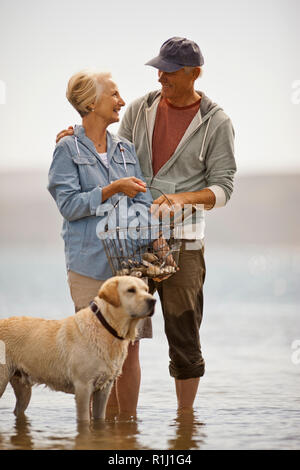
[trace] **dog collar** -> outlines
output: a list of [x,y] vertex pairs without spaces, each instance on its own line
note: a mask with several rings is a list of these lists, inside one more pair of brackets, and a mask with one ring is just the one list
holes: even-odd
[[110,326],[103,316],[97,304],[93,301],[90,303],[90,307],[104,327],[109,331],[112,335],[121,340],[125,340],[126,339],[118,335],[115,329]]

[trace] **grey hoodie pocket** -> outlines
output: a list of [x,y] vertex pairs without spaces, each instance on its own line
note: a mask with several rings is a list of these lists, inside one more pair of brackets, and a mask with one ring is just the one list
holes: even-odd
[[172,181],[170,181],[163,179],[154,177],[153,179],[150,177],[145,177],[146,182],[148,187],[149,186],[151,185],[150,189],[152,196],[154,200],[156,199],[163,194],[174,194],[176,189],[176,183]]

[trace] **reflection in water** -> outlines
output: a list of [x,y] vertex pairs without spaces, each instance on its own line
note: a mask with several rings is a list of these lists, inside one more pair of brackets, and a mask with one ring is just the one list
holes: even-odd
[[10,440],[12,445],[14,449],[22,449],[33,450],[34,446],[30,428],[30,421],[24,416],[22,417],[17,417],[15,423],[15,434],[11,436]]
[[0,437],[0,450],[9,449],[14,449],[19,450],[24,449],[29,450],[33,450],[34,446],[34,440],[32,436],[30,422],[25,416],[21,417],[15,418],[15,423],[12,429],[10,429],[10,435],[6,437],[6,433],[1,432]]
[[205,424],[200,422],[197,418],[193,410],[182,411],[178,410],[176,420],[175,418],[173,426],[176,426],[176,435],[174,439],[168,439],[168,449],[173,450],[179,450],[200,449],[202,444],[205,442],[206,434],[199,428]]
[[[94,421],[89,425],[78,425],[78,433],[75,440],[74,449],[91,449],[130,450],[152,449],[150,447],[143,446],[140,441],[141,433],[139,429],[139,424],[143,421],[135,417],[122,415],[124,416],[118,416],[107,418],[105,422],[99,421]],[[175,437],[168,439],[168,443],[167,448],[171,450],[177,450],[200,449],[202,444],[205,442],[206,435],[200,428],[205,425],[196,417],[194,410],[188,411],[178,411],[176,418],[169,424],[168,434],[175,428]]]
[[[143,383],[141,389],[138,419],[111,414],[104,423],[93,422],[87,426],[77,426],[74,400],[72,396],[40,387],[34,389],[34,397],[27,411],[28,419],[16,419],[13,413],[15,397],[10,384],[0,400],[0,449],[144,449],[180,450],[191,449],[266,449],[271,448],[295,450],[300,446],[299,430],[300,426],[299,399],[300,378],[299,366],[291,360],[293,342],[297,340],[299,330],[299,250],[292,248],[247,247],[244,251],[222,247],[206,252],[211,275],[206,282],[206,315],[203,330],[208,368],[206,378],[202,383],[198,406],[192,415],[176,414],[176,401],[172,383],[167,375],[168,353],[164,330],[163,317],[159,303],[154,321],[154,336],[151,342],[144,341],[141,353]],[[41,311],[48,318],[60,318],[73,311],[71,302],[66,295],[65,269],[60,252],[49,251],[35,247],[31,249],[14,247],[8,249],[0,245],[0,257],[3,268],[0,273],[0,318],[6,317],[9,306],[14,305],[14,314],[41,316]],[[19,286],[18,297],[16,301],[15,285]],[[249,387],[249,383],[255,383],[255,388]],[[49,291],[57,294],[49,296]]]
[[74,449],[111,450],[132,450],[147,449],[147,447],[142,446],[139,440],[140,431],[139,430],[139,421],[136,416],[126,415],[127,414],[117,415],[112,413],[106,417],[106,421],[97,420],[93,421],[89,424],[78,424],[77,429],[78,432],[74,444]]
[[[57,449],[62,449],[66,448],[80,450],[88,449],[93,450],[144,450],[152,448],[142,444],[140,425],[144,425],[141,419],[133,416],[127,416],[123,415],[111,416],[104,421],[92,421],[89,423],[78,423],[76,436],[69,434],[62,438],[60,433],[55,434],[55,430],[53,428],[51,434],[44,437],[44,445],[41,446],[35,438],[36,429],[31,425],[31,421],[24,416],[23,418],[16,418],[13,433],[9,439],[9,443],[4,444],[5,436],[0,434],[0,448],[21,449],[31,450],[40,448]],[[205,440],[206,434],[199,429],[204,424],[198,420],[193,411],[181,413],[178,412],[176,418],[172,420],[165,431],[170,437],[167,442],[167,449],[174,450],[199,449]],[[175,437],[172,436],[175,427]],[[3,441],[4,446],[1,445],[1,441]]]

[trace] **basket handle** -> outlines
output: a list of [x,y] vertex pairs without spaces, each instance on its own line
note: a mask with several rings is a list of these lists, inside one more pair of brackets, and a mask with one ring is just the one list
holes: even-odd
[[[160,192],[166,199],[170,206],[172,206],[172,203],[165,193],[161,190],[160,189],[150,185],[147,185],[146,188],[149,189],[154,189]],[[113,211],[124,197],[129,197],[126,195],[124,195],[120,197],[117,202],[116,202],[108,215],[106,229],[108,228],[108,221]],[[176,224],[181,223],[184,221],[184,214],[183,214],[180,221],[177,221],[173,220],[173,224],[170,225],[174,227]],[[196,211],[196,209],[194,205],[192,207],[192,213]]]
[[[172,203],[171,202],[165,193],[161,190],[160,189],[150,185],[149,187],[147,184],[146,188],[149,189],[154,189],[160,192],[167,200],[171,207]],[[119,204],[120,200],[128,196],[124,195],[120,197],[118,201],[114,204],[113,208],[114,208]]]
[[[146,186],[147,189],[154,189],[160,192],[167,200],[171,207],[172,203],[171,202],[163,191],[160,190],[160,189],[153,186]],[[117,202],[113,205],[113,207],[108,215],[108,220],[113,211],[118,205],[123,198],[128,197],[128,196],[124,194],[124,195],[119,198]]]

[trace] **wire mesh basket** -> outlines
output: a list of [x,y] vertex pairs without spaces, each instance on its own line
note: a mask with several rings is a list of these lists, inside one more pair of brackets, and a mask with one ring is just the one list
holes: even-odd
[[[113,275],[117,275],[122,276],[129,275],[142,278],[165,278],[174,274],[178,269],[179,254],[181,245],[182,235],[182,223],[162,223],[161,221],[151,225],[132,227],[116,227],[109,230],[107,224],[105,232],[97,233],[103,244],[107,259],[111,268]],[[168,201],[171,206],[171,204],[166,195],[157,188],[153,188],[160,192]],[[117,206],[122,198],[121,198],[113,208]]]
[[[170,225],[150,226],[143,227],[123,228],[117,227],[114,229],[103,232],[99,235],[102,241],[109,264],[114,275],[123,276],[128,275],[143,278],[163,278],[174,274],[178,269],[179,252],[181,245],[181,225],[174,226]],[[157,235],[154,240],[150,235],[155,231]]]

